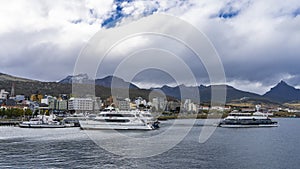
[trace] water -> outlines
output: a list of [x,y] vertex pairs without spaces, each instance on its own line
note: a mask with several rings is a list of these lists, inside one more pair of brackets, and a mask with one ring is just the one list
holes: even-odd
[[[273,169],[299,168],[300,164],[299,155],[300,157],[300,119],[278,119],[280,126],[276,128],[254,128],[244,129],[218,128],[209,140],[201,145],[198,141],[202,126],[197,126],[193,127],[189,134],[185,137],[183,141],[168,151],[156,156],[145,158],[126,158],[106,151],[98,146],[89,138],[85,132],[76,128],[54,129],[27,129],[15,127],[0,127],[0,168],[213,168],[232,169],[236,168],[251,169],[255,168],[266,169],[272,168]],[[138,133],[147,137],[158,131],[151,131],[143,133]],[[169,121],[162,125],[163,127],[168,126]],[[201,120],[196,123],[204,123]]]

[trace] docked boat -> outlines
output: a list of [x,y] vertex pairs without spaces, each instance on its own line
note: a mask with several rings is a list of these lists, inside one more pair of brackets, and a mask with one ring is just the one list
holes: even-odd
[[259,127],[277,127],[279,126],[277,121],[273,121],[266,113],[259,112],[259,108],[257,106],[257,111],[254,113],[245,113],[235,112],[231,112],[228,117],[227,117],[220,122],[218,126],[220,127],[235,128],[240,128]]
[[155,120],[149,111],[132,110],[124,111],[120,111],[115,109],[111,107],[109,107],[100,112],[95,118],[91,119],[79,120],[80,125],[81,129],[86,130],[105,130],[109,129],[118,130],[151,130],[159,128],[158,123],[159,125],[159,122]]
[[24,121],[20,123],[19,122],[19,127],[26,128],[63,128],[66,126],[58,121],[54,120],[54,117],[52,116],[39,115],[38,117],[32,118],[28,121]]

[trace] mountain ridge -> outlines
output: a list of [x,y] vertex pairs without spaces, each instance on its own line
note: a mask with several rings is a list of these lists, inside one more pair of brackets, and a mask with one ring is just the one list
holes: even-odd
[[73,75],[69,75],[65,78],[59,81],[58,83],[69,84],[75,83],[90,84],[94,84],[105,87],[111,88],[128,88],[128,87],[132,89],[141,89],[135,85],[131,83],[127,82],[120,78],[115,76],[107,76],[103,78],[94,79],[90,79],[87,74],[78,74],[78,75],[71,76]]
[[[226,100],[234,100],[239,99],[245,97],[257,98],[261,99],[262,97],[261,95],[245,91],[239,90],[231,86],[227,85],[211,85],[207,86],[201,85],[200,86],[190,87],[186,87],[185,85],[185,88],[190,88],[191,90],[194,88],[198,88],[193,90],[194,91],[199,91],[200,99],[200,101],[209,102],[211,99],[211,91],[212,87],[214,87],[216,91],[225,89],[226,91]],[[151,89],[161,90],[167,95],[174,97],[178,99],[181,98],[180,91],[180,87],[178,86],[172,87],[165,85],[163,87],[159,88],[153,88]]]
[[13,81],[17,81],[30,82],[34,81],[37,82],[37,80],[34,80],[21,77],[14,76],[3,73],[0,73],[0,81],[4,81],[6,80]]
[[282,80],[277,85],[273,87],[263,95],[264,97],[269,99],[272,100],[277,101],[282,103],[285,102],[299,101],[300,99],[300,89],[296,89],[296,88],[292,86],[287,84],[286,82]]
[[214,87],[218,90],[220,90],[222,86],[226,88],[227,95],[226,97],[227,101],[237,100],[243,98],[249,98],[261,100],[268,100],[281,103],[289,102],[294,101],[300,101],[300,89],[296,89],[295,87],[289,85],[285,82],[281,81],[267,92],[262,95],[246,91],[240,90],[228,85],[212,85],[206,86],[202,85],[196,86],[189,86],[181,85],[173,87],[166,85],[156,88],[142,89],[132,83],[127,82],[120,78],[112,76],[106,76],[106,77],[94,80],[89,79],[86,74],[81,74],[74,76],[69,76],[57,82],[45,82],[7,75],[9,74],[0,73],[0,88],[5,90],[10,91],[12,83],[16,83],[16,91],[20,94],[24,94],[28,95],[36,93],[51,94],[60,94],[65,93],[70,94],[72,91],[72,83],[74,80],[78,83],[91,84],[96,84],[96,93],[102,97],[109,97],[113,81],[114,82],[113,87],[118,88],[128,88],[132,91],[134,91],[134,95],[140,95],[148,98],[147,94],[154,90],[160,90],[168,96],[174,98],[181,99],[180,88],[182,88],[191,96],[197,96],[196,92],[195,94],[196,88],[199,92],[201,102],[206,102],[210,101],[211,95],[211,88]]

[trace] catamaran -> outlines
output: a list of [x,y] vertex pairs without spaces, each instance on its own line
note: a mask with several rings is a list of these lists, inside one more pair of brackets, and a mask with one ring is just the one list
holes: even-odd
[[229,114],[229,116],[224,119],[220,122],[218,126],[221,127],[234,128],[238,128],[257,127],[277,127],[279,126],[277,121],[273,121],[268,115],[268,113],[264,113],[260,112],[259,111],[260,106],[256,106],[257,111],[254,113],[242,113],[234,111]]

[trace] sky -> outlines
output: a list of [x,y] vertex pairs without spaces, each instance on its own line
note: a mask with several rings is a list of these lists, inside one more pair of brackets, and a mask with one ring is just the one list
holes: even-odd
[[[130,24],[146,17],[160,13],[178,17],[192,25],[205,34],[217,50],[225,71],[227,84],[242,90],[263,94],[282,79],[296,87],[300,86],[300,40],[300,0],[283,1],[277,0],[263,0],[259,1],[251,0],[222,1],[212,0],[172,0],[150,0],[146,1],[132,0],[125,1],[99,0],[25,0],[0,0],[0,11],[0,72],[22,77],[45,81],[58,81],[73,73],[76,60],[82,49],[97,32],[109,29],[116,29],[125,25]],[[139,37],[133,39],[125,46],[120,45],[107,60],[107,65],[115,63],[122,58],[123,51],[130,47],[137,48],[146,44],[154,44],[167,47],[171,45],[160,38]],[[142,87],[155,87],[167,84],[172,84],[172,77],[155,70],[150,70],[134,78],[134,83]],[[196,74],[197,80],[203,84],[210,84],[202,64],[196,65],[192,62],[188,63],[189,51],[182,50],[178,52],[187,62],[189,66],[201,73]],[[109,66],[99,73],[99,77],[111,74]],[[153,29],[159,29],[160,25],[151,25]]]

